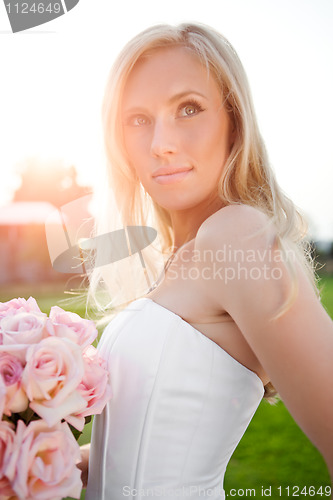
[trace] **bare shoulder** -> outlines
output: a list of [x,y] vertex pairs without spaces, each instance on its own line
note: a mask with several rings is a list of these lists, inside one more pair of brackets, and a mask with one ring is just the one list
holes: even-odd
[[248,247],[252,245],[271,245],[276,237],[276,230],[269,217],[260,210],[252,206],[241,204],[236,204],[224,207],[213,214],[202,224],[197,234],[196,241],[196,248],[202,249],[207,248],[216,248],[226,244],[229,245],[243,246]]
[[271,219],[259,209],[250,206],[238,204],[225,207],[216,212],[203,223],[198,232],[195,243],[199,262],[198,267],[202,275],[210,277],[203,281],[202,290],[213,301],[217,301],[221,309],[225,310],[236,319],[240,308],[243,313],[251,314],[256,311],[267,318],[282,305],[287,290],[290,286],[290,275],[284,257],[277,244],[277,230]]

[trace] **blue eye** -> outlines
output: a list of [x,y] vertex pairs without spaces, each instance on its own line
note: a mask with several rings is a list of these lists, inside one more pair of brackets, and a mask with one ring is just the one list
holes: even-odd
[[142,115],[134,115],[136,116],[129,117],[126,122],[127,125],[138,127],[144,126],[149,124],[150,122],[148,118],[146,116]]
[[180,116],[183,117],[190,117],[196,115],[202,111],[204,110],[201,105],[196,101],[194,99],[183,104],[179,107]]

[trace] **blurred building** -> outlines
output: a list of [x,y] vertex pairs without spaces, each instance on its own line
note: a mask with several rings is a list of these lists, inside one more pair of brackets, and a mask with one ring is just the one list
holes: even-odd
[[49,280],[63,280],[64,276],[53,270],[48,251],[45,233],[45,224],[46,218],[56,209],[53,205],[47,202],[37,201],[22,201],[20,202],[12,202],[5,206],[0,207],[0,284],[22,282],[37,282]]

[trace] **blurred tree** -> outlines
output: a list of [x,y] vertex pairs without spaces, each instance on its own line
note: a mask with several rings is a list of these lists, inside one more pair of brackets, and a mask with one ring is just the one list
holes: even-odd
[[19,165],[19,172],[21,176],[21,184],[14,194],[13,201],[46,201],[51,203],[58,208],[67,203],[90,193],[92,190],[90,186],[80,186],[77,182],[77,172],[75,166],[66,167],[61,160],[43,160],[39,158],[28,158]]

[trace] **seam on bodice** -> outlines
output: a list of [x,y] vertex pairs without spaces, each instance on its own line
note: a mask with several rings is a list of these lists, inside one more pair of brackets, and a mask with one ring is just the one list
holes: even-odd
[[[179,479],[179,486],[183,485],[183,480],[184,472],[188,459],[189,454],[192,447],[193,440],[200,423],[202,415],[203,410],[209,393],[210,384],[212,377],[213,368],[214,360],[214,351],[211,347],[211,353],[212,359],[210,365],[210,370],[209,377],[207,377],[207,389],[205,392],[205,398],[202,399],[202,403],[200,413],[198,416],[195,428],[193,430],[192,436],[190,441],[188,447],[187,451],[184,457],[184,461],[181,473]],[[181,326],[183,321],[181,317],[177,317],[179,325]]]
[[[169,341],[173,323],[177,323],[177,318],[174,318],[174,320],[168,329],[167,333],[164,340],[156,376],[147,408],[142,432],[140,442],[140,448],[139,446],[140,453],[137,460],[137,465],[135,473],[134,487],[138,492],[142,487],[142,481],[147,453],[147,449],[149,445],[149,441],[148,437],[150,432],[151,420],[152,422],[155,408],[155,401],[159,395],[159,384],[162,370],[165,363],[165,356],[167,343]],[[141,494],[135,498],[139,500],[141,499]]]

